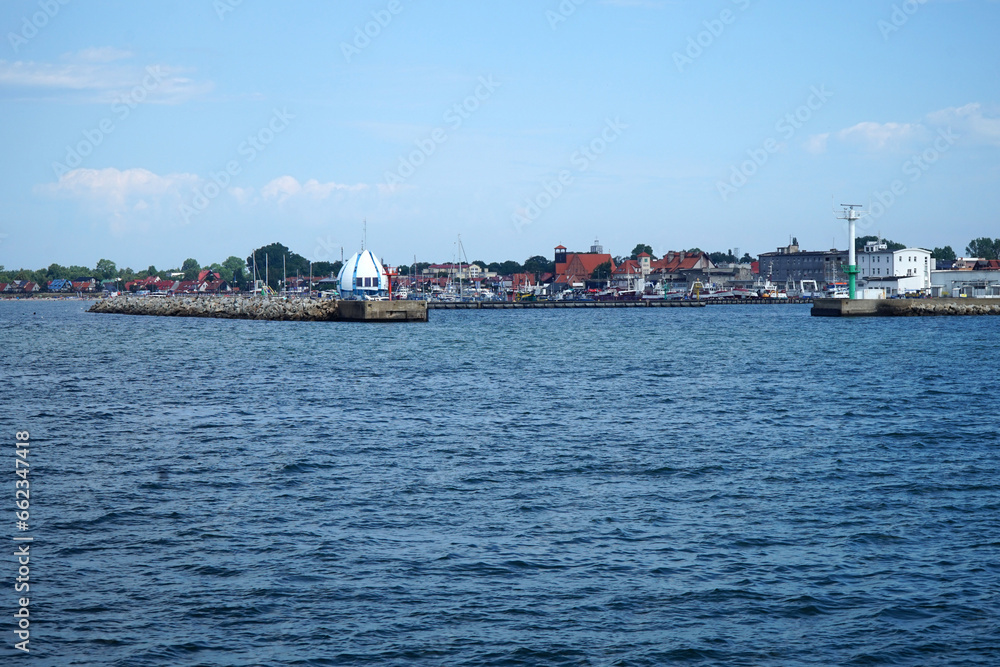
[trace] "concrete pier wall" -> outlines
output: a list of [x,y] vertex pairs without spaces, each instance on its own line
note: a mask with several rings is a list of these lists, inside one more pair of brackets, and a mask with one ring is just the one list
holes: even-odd
[[1000,315],[1000,299],[966,298],[940,298],[938,299],[895,299],[873,300],[823,299],[816,299],[811,312],[812,316],[840,317],[875,316],[915,316]]
[[415,301],[404,300],[400,301],[339,301],[339,316],[342,321],[388,322],[399,321],[417,321],[424,322],[428,321],[428,310],[426,301]]

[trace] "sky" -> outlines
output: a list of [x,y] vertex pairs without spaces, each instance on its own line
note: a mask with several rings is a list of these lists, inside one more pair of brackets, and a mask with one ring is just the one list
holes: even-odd
[[638,242],[651,245],[657,254],[689,248],[766,253],[796,237],[804,249],[846,248],[846,229],[834,211],[840,203],[862,204],[868,213],[858,229],[916,247],[953,246],[960,254],[973,237],[999,236],[1000,182],[1000,3],[995,0],[689,0],[359,0],[354,2],[307,0],[5,0],[0,7],[0,266],[94,265],[102,257],[135,269],[177,267],[190,256],[205,265],[277,241],[313,261],[333,261],[366,245],[389,264],[455,259],[460,236],[465,259],[495,261],[551,254],[556,245],[586,251],[596,238],[613,255],[627,255]]

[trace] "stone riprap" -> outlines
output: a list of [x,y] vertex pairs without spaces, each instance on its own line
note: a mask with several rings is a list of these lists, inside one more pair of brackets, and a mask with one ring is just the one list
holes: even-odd
[[87,312],[133,315],[288,321],[339,321],[338,302],[333,300],[281,299],[262,297],[139,297],[123,295],[98,301]]
[[884,307],[890,314],[906,316],[960,315],[1000,315],[1000,304],[994,303],[977,303],[978,299],[970,299],[962,303],[948,302],[935,302],[935,300],[915,300],[906,304],[907,307],[899,307],[891,301]]

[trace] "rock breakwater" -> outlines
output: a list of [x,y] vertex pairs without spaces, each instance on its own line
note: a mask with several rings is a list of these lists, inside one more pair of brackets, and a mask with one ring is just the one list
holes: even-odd
[[262,320],[293,321],[337,321],[341,319],[337,300],[325,300],[292,299],[288,300],[260,297],[147,297],[119,296],[96,302],[87,312],[133,315]]
[[939,303],[932,300],[904,302],[906,307],[900,307],[889,301],[884,308],[889,314],[904,316],[970,315],[1000,315],[1000,304],[992,303],[978,303],[974,300],[970,300],[964,303],[949,302],[945,303]]

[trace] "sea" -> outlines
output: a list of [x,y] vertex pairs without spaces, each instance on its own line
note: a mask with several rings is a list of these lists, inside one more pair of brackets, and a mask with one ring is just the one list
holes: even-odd
[[[429,323],[396,324],[256,322],[88,314],[88,302],[0,301],[0,421],[5,437],[2,491],[8,546],[0,564],[0,662],[5,665],[112,666],[524,665],[1000,665],[1000,317],[811,319],[808,305],[606,310],[431,311]],[[30,431],[30,515],[26,529],[15,528],[16,437]],[[15,593],[16,547],[16,537],[30,536],[30,593]],[[30,598],[30,655],[15,648],[20,596]]]

